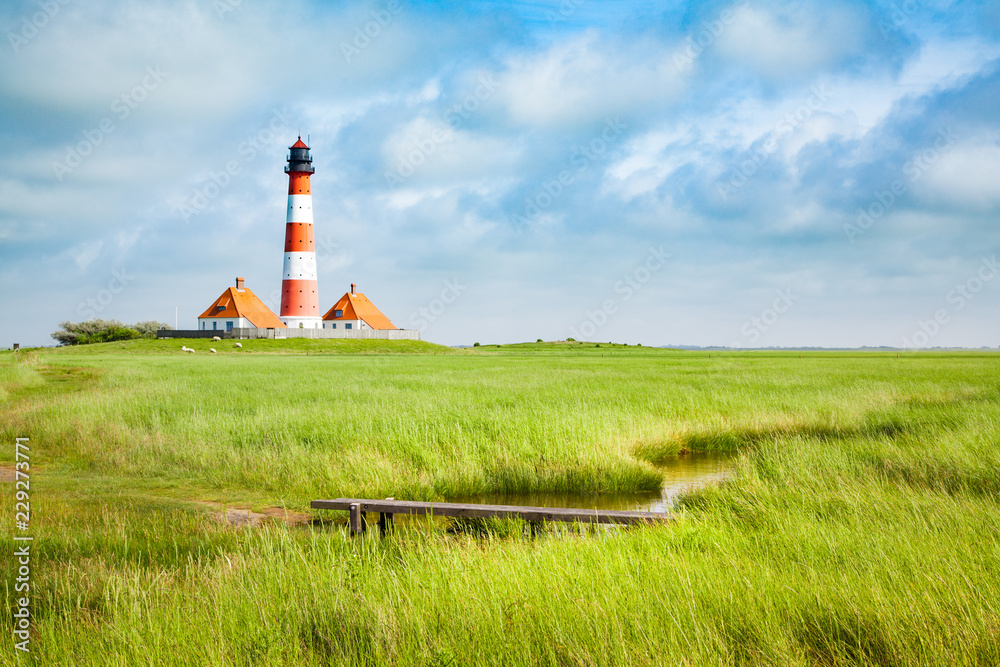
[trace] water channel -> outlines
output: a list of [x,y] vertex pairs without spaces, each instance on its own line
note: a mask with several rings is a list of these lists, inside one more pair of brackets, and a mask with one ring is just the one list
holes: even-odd
[[703,453],[694,453],[678,457],[658,467],[663,471],[663,483],[659,491],[648,493],[593,493],[482,494],[453,499],[448,502],[459,502],[485,504],[616,510],[641,510],[659,512],[670,512],[680,495],[693,489],[721,481],[731,474],[734,458],[730,455]]

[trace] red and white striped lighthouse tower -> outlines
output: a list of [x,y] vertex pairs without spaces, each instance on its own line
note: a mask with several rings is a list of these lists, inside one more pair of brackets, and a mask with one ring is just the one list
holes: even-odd
[[313,226],[313,215],[310,185],[310,176],[315,171],[309,149],[299,136],[297,142],[290,147],[285,170],[289,177],[280,319],[290,328],[322,328],[317,287],[317,270]]

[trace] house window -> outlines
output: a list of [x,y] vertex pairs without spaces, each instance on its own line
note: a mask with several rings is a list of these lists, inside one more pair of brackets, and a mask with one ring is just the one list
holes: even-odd
[[231,321],[227,321],[226,324],[226,331],[230,333],[233,329],[233,322]]
[[352,323],[345,323],[345,329],[352,329]]
[[337,328],[337,324],[335,323],[331,323],[331,327],[332,329],[336,329]]
[[218,311],[222,311],[226,309],[225,305],[217,305],[216,310]]
[[205,323],[203,320],[201,323],[201,329],[204,330],[205,330]]
[[334,313],[334,317],[338,318],[343,317],[343,310],[335,310]]
[[219,324],[215,321],[213,321],[213,330],[217,330],[217,324]]

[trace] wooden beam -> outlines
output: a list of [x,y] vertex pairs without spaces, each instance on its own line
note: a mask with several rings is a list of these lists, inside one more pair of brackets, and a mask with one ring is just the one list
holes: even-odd
[[358,506],[357,512],[378,512],[389,515],[397,514],[447,516],[473,518],[502,518],[509,517],[520,518],[530,522],[568,522],[614,524],[637,524],[662,522],[670,518],[669,514],[639,511],[605,510],[589,510],[577,508],[562,508],[454,503],[435,503],[412,501],[341,498],[330,500],[313,500],[310,505],[312,509],[352,510],[352,532],[354,528],[354,505]]

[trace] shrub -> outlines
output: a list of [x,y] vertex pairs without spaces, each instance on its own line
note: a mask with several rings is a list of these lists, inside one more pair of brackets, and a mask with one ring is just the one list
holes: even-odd
[[172,330],[173,327],[165,323],[154,321],[143,321],[130,326],[131,328],[136,330],[144,337],[155,338],[158,330]]
[[116,320],[105,320],[97,319],[79,323],[75,323],[67,321],[60,324],[61,331],[52,332],[51,337],[62,345],[73,345],[106,342],[139,338],[143,335],[133,327],[129,327]]
[[473,346],[474,347],[480,347],[480,343],[479,342],[475,342]]
[[114,326],[95,333],[82,336],[78,338],[77,344],[99,343],[135,339],[143,336],[134,328],[123,326]]

